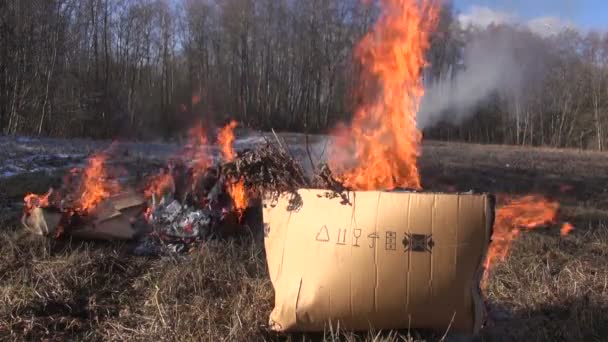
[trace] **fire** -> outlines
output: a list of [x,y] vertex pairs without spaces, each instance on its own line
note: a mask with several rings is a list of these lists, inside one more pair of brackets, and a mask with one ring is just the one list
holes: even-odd
[[564,223],[560,231],[560,235],[563,237],[569,235],[575,228],[572,224],[568,223]]
[[[417,159],[422,136],[416,125],[416,116],[420,99],[424,93],[422,81],[422,69],[426,66],[425,53],[428,49],[430,33],[435,25],[438,11],[430,0],[382,0],[382,14],[374,29],[363,38],[356,49],[355,54],[363,68],[361,87],[359,91],[362,102],[356,110],[350,129],[344,129],[334,133],[335,139],[330,164],[331,168],[341,174],[340,179],[346,186],[358,190],[367,190],[405,188],[421,189],[421,184],[417,164]],[[355,160],[350,163],[353,154]]]
[[118,182],[109,179],[105,167],[105,163],[108,157],[104,154],[98,154],[93,156],[89,159],[87,167],[84,169],[81,181],[79,201],[77,211],[85,212],[85,213],[93,209],[102,201],[121,190]]
[[200,123],[195,126],[189,131],[189,139],[191,146],[194,150],[189,151],[186,156],[193,161],[194,178],[197,179],[204,174],[207,169],[211,164],[211,160],[208,154],[205,149],[208,143],[208,141],[204,126]]
[[[78,185],[68,196],[74,199],[74,207],[69,209],[82,214],[86,214],[96,207],[98,204],[112,195],[120,191],[120,187],[117,181],[110,178],[106,171],[105,164],[108,156],[102,152],[89,158],[88,164],[83,170],[79,169],[72,169],[64,180],[65,185],[70,188],[71,177],[75,177],[81,174]],[[26,212],[28,212],[37,207],[48,207],[50,204],[50,197],[54,189],[50,189],[45,195],[27,194],[24,199]]]
[[51,188],[47,193],[43,195],[39,195],[33,194],[31,193],[26,195],[24,199],[25,207],[26,211],[29,212],[35,208],[40,207],[48,207],[49,205],[49,199],[53,191]]
[[[235,139],[234,130],[237,126],[237,122],[233,120],[227,125],[221,129],[218,135],[218,144],[219,144],[223,155],[226,160],[230,161],[234,159],[235,153],[232,145]],[[241,177],[238,182],[231,183],[228,188],[230,195],[233,200],[236,211],[242,216],[243,212],[247,208],[248,202],[244,181]]]
[[504,204],[498,206],[496,212],[492,242],[489,247],[484,265],[485,271],[482,281],[482,288],[486,287],[490,271],[497,262],[504,262],[508,256],[513,243],[519,236],[522,230],[531,230],[556,223],[560,203],[550,200],[538,195],[528,195],[528,196],[509,198],[503,199]]
[[218,144],[220,145],[223,154],[226,160],[230,161],[230,160],[234,159],[235,155],[232,145],[235,139],[234,133],[234,129],[238,126],[236,121],[232,120],[230,123],[221,129],[218,135]]
[[162,172],[152,178],[147,188],[144,192],[145,198],[150,198],[154,195],[160,197],[168,191],[175,192],[175,185],[173,177],[170,172]]
[[231,184],[229,188],[229,192],[234,202],[235,209],[241,217],[248,204],[246,191],[245,189],[244,180],[241,178],[237,183]]

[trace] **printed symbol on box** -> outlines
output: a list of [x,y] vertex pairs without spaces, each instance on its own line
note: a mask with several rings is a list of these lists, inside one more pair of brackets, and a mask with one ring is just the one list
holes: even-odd
[[335,243],[338,245],[346,245],[346,241],[347,229],[338,229],[338,241]]
[[356,247],[360,247],[360,245],[358,243],[359,238],[361,237],[362,231],[361,229],[354,229],[353,232],[353,246]]
[[268,223],[264,223],[264,237],[268,237],[270,232],[270,225]]
[[397,234],[396,232],[388,231],[386,233],[385,250],[396,250],[397,246]]
[[316,241],[325,242],[331,241],[330,240],[329,232],[326,226],[324,224],[318,232],[316,236]]
[[380,239],[379,235],[376,233],[372,233],[367,236],[370,241],[369,249],[370,248],[375,248],[376,244],[376,240]]
[[406,252],[408,251],[417,252],[427,252],[431,253],[433,248],[435,244],[432,238],[432,235],[416,234],[411,234],[405,233],[405,236],[402,241],[404,247]]

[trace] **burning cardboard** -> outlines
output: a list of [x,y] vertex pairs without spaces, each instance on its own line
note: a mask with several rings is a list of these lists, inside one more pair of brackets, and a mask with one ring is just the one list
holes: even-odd
[[494,198],[486,195],[364,191],[348,193],[350,205],[335,196],[325,196],[325,190],[298,190],[301,205],[296,209],[292,208],[293,200],[287,195],[264,202],[265,245],[270,276],[275,292],[275,306],[270,316],[271,328],[276,331],[323,331],[329,328],[330,322],[348,330],[426,328],[444,331],[451,326],[451,330],[468,333],[478,333],[483,321],[483,305],[479,285],[483,270],[483,263],[490,240],[494,213]]
[[44,236],[56,236],[61,233],[83,239],[116,240],[128,240],[134,238],[137,232],[133,225],[133,221],[143,212],[146,203],[143,197],[131,192],[125,192],[110,197],[104,200],[87,215],[83,216],[69,212],[64,212],[54,207],[37,207],[25,213],[22,219],[23,226],[32,233]]

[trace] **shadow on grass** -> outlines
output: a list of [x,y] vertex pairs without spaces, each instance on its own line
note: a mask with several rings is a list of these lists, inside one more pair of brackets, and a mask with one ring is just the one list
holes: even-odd
[[482,330],[481,336],[484,341],[574,341],[605,341],[608,337],[608,303],[601,303],[585,295],[575,298],[566,300],[558,304],[550,305],[541,305],[537,308],[528,310],[524,309],[516,311],[505,317],[492,323]]

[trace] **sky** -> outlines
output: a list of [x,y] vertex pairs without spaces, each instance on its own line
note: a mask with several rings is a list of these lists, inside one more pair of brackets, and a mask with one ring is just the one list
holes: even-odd
[[489,21],[510,21],[523,22],[541,29],[548,30],[552,27],[573,27],[583,31],[595,30],[608,31],[608,0],[453,0],[456,8],[461,15],[461,19],[477,24],[485,24]]

